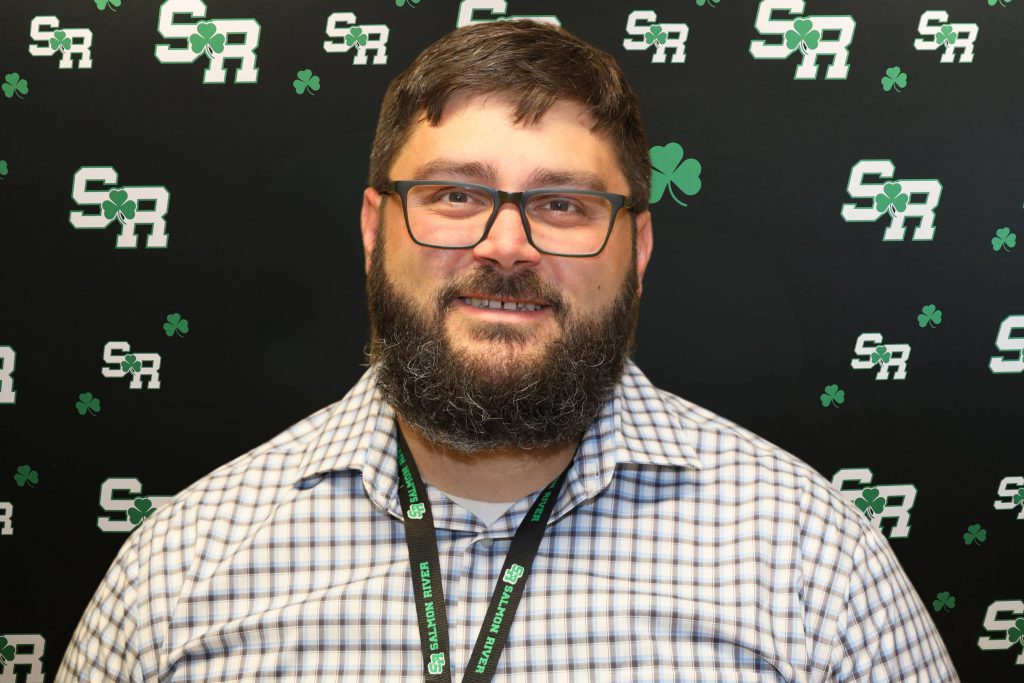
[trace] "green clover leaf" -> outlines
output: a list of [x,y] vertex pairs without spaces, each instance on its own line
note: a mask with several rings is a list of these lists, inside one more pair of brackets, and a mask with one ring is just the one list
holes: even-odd
[[812,50],[817,47],[821,36],[821,32],[817,30],[812,30],[813,24],[812,19],[800,18],[794,21],[793,28],[785,32],[785,39],[787,48],[791,51],[798,49],[805,55],[808,49]]
[[59,50],[63,52],[72,47],[72,39],[62,30],[57,30],[50,39],[49,42],[51,49],[55,51]]
[[994,6],[998,4],[1005,7],[1009,5],[1012,0],[988,0],[988,6]]
[[138,361],[134,354],[127,354],[121,364],[122,371],[135,373],[141,371],[141,361]]
[[946,24],[941,27],[934,37],[936,43],[941,45],[941,44],[946,43],[951,44],[956,41],[958,34],[953,29],[951,24]]
[[823,407],[827,407],[830,405],[837,407],[845,402],[845,392],[836,384],[835,384],[825,386],[824,392],[818,397]]
[[867,519],[872,519],[872,513],[879,513],[884,509],[886,502],[886,497],[879,497],[879,492],[877,488],[866,488],[861,491],[861,497],[855,500],[855,504],[865,515]]
[[706,6],[716,7],[721,0],[696,0],[697,6],[703,6],[708,5]]
[[214,53],[220,53],[224,50],[226,39],[225,35],[216,32],[216,25],[212,22],[199,22],[196,27],[197,32],[189,36],[189,41],[193,52],[197,54],[205,51],[208,57],[212,58]]
[[87,412],[93,415],[101,411],[100,400],[90,392],[84,392],[79,395],[75,406],[80,415],[84,416]]
[[17,472],[14,476],[15,481],[19,487],[23,487],[27,482],[33,489],[39,480],[38,473],[26,464],[17,468]]
[[900,66],[894,66],[887,69],[885,73],[886,75],[882,77],[881,82],[884,90],[888,92],[894,88],[898,94],[907,84],[907,74],[901,71]]
[[8,173],[8,164],[6,160],[0,160],[0,176],[6,176]]
[[649,45],[655,42],[659,44],[664,44],[667,39],[667,35],[660,25],[656,24],[651,26],[649,31],[644,34],[645,42]]
[[872,354],[871,357],[872,364],[878,363],[883,364],[888,363],[891,358],[891,353],[887,351],[887,347],[883,345],[879,345]]
[[1014,626],[1010,627],[1007,634],[1007,640],[1012,643],[1015,643],[1019,641],[1023,642],[1022,637],[1024,634],[1024,619],[1017,619]]
[[396,6],[400,7],[405,6],[408,1],[410,7],[413,7],[421,1],[419,0],[395,0]]
[[177,333],[179,337],[189,333],[188,320],[183,318],[179,313],[173,313],[166,316],[166,321],[163,325],[163,329],[167,337],[172,337]]
[[133,500],[134,507],[128,510],[128,516],[133,525],[137,526],[146,518],[152,515],[155,511],[150,498],[140,497]]
[[16,93],[20,99],[23,99],[23,95],[27,94],[29,89],[27,80],[20,77],[18,72],[12,72],[5,75],[5,83],[0,87],[7,98],[12,98]]
[[956,601],[955,597],[951,595],[948,591],[944,591],[937,594],[935,600],[933,600],[933,609],[936,613],[942,610],[949,611],[954,607],[955,607]]
[[14,646],[9,643],[6,637],[0,636],[0,661],[9,662],[13,660],[16,654],[16,650]]
[[367,35],[363,34],[362,29],[358,26],[354,26],[345,37],[346,45],[351,46],[357,43],[361,46],[365,46],[368,41]]
[[121,4],[122,0],[95,0],[95,4],[99,10],[104,10],[107,6],[111,7],[112,11],[117,11],[112,8],[119,7]]
[[314,91],[320,90],[320,80],[318,76],[314,75],[310,69],[305,69],[297,72],[297,80],[293,81],[293,86],[297,94],[301,94],[308,90],[310,95],[314,95]]
[[909,195],[901,192],[902,188],[901,184],[897,182],[889,182],[884,185],[883,192],[875,195],[875,209],[881,212],[888,210],[891,215],[895,217],[897,212],[901,212],[906,210],[909,200]]
[[1013,501],[1014,505],[1018,505],[1024,503],[1024,488],[1020,488],[1022,489],[1018,489],[1014,496]]
[[1016,235],[1011,231],[1009,227],[1004,227],[996,231],[996,237],[992,238],[991,242],[994,251],[1002,250],[1009,252],[1011,248],[1015,247],[1016,241]]
[[973,524],[968,527],[968,532],[963,534],[963,538],[965,545],[979,545],[985,541],[987,536],[986,530],[982,528],[980,524]]
[[692,158],[683,161],[684,150],[678,143],[672,142],[667,145],[652,147],[649,152],[652,168],[650,204],[656,203],[661,200],[666,188],[677,203],[683,206],[688,206],[677,198],[672,190],[673,184],[686,194],[692,196],[699,192],[702,184],[699,176],[702,169],[700,162]]
[[128,193],[124,188],[111,190],[108,194],[108,200],[103,201],[101,205],[105,216],[108,220],[117,217],[118,221],[122,223],[126,220],[134,218],[136,210],[136,202],[128,199]]
[[934,304],[923,306],[922,313],[917,316],[920,328],[928,326],[934,327],[942,322],[942,311],[938,309]]

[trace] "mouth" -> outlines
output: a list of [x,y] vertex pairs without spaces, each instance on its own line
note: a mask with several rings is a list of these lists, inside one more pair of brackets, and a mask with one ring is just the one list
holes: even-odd
[[551,307],[549,303],[533,299],[521,299],[501,297],[459,296],[454,300],[472,309],[509,313],[538,313],[546,310]]

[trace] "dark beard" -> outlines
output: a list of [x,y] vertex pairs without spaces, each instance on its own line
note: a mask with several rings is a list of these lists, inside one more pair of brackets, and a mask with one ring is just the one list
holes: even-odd
[[[543,282],[534,271],[522,271],[506,277],[491,266],[482,266],[442,286],[434,297],[435,305],[429,320],[397,294],[384,270],[382,238],[377,240],[367,283],[372,336],[369,355],[376,369],[376,387],[394,410],[432,442],[466,453],[504,448],[537,449],[578,440],[610,396],[620,378],[633,347],[638,308],[638,279],[632,267],[611,307],[597,319],[576,320],[558,290]],[[510,298],[538,298],[549,302],[564,334],[547,348],[539,361],[523,361],[517,347],[533,333],[525,326],[497,323],[475,326],[476,338],[504,342],[508,352],[483,361],[454,352],[445,330],[444,319],[459,292]]]

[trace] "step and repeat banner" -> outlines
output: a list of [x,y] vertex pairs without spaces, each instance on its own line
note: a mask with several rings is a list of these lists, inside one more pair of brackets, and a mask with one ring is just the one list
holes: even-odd
[[83,609],[126,536],[179,490],[345,393],[362,373],[368,330],[358,212],[379,105],[386,86],[424,47],[459,25],[522,16],[559,23],[617,58],[640,97],[650,143],[655,249],[644,287],[636,360],[655,383],[748,427],[812,464],[883,531],[930,610],[965,681],[1012,681],[1024,677],[1024,245],[1024,125],[1024,0],[675,0],[632,2],[493,0],[165,0],[7,0],[0,9],[0,453],[0,683],[51,681]]

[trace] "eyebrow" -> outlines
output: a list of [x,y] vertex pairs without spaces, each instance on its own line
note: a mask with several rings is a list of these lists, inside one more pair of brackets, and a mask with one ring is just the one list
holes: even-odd
[[[434,179],[465,178],[491,185],[496,184],[497,172],[493,165],[472,161],[460,161],[442,158],[430,161],[420,166],[414,171],[413,179],[429,180]],[[526,189],[542,187],[559,187],[585,189],[607,192],[607,185],[599,175],[593,172],[570,169],[537,168],[528,178]]]

